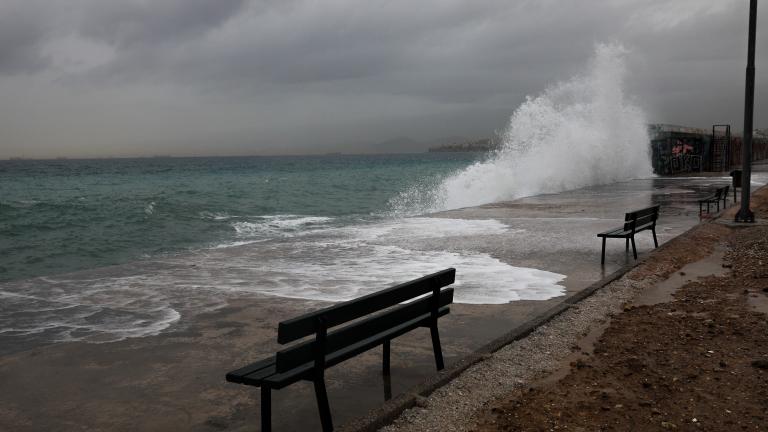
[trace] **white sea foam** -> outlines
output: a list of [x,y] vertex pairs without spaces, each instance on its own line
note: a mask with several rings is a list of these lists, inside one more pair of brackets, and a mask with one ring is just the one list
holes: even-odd
[[225,212],[218,212],[202,211],[200,212],[199,213],[199,217],[203,219],[216,220],[227,220],[232,218],[232,216],[231,216]]
[[150,215],[151,215],[154,213],[156,204],[155,202],[151,202],[145,206],[144,210],[145,214]]
[[563,275],[534,269],[511,266],[486,253],[464,249],[470,243],[478,245],[502,234],[513,238],[524,230],[512,230],[496,220],[474,220],[419,217],[340,227],[323,225],[329,218],[289,217],[275,218],[282,225],[320,224],[318,229],[301,231],[295,236],[273,238],[254,247],[213,249],[189,255],[166,257],[151,264],[130,265],[118,270],[103,270],[72,277],[46,277],[0,285],[0,337],[23,337],[49,341],[82,341],[100,343],[159,334],[180,320],[182,315],[194,315],[227,305],[227,299],[257,294],[282,297],[336,302],[354,298],[449,267],[457,268],[455,301],[459,303],[496,304],[519,300],[543,300],[564,294]]
[[250,217],[248,221],[242,221],[232,222],[231,225],[239,238],[248,237],[279,236],[287,236],[304,233],[309,230],[319,228],[334,220],[330,217],[287,215],[270,215],[268,216],[258,216]]
[[[258,268],[252,269],[257,282],[249,286],[238,286],[238,290],[253,292],[283,297],[337,302],[351,299],[449,267],[458,268],[457,275],[455,301],[459,303],[484,304],[500,304],[520,300],[543,300],[562,295],[565,287],[557,284],[565,279],[563,275],[540,270],[510,266],[484,253],[408,250],[396,246],[366,245],[351,246],[305,243],[298,246],[316,258],[307,261],[296,257],[291,260],[278,259],[260,263]],[[318,259],[319,255],[333,257],[328,259]]]
[[490,160],[476,163],[444,180],[435,188],[414,187],[404,192],[390,203],[397,213],[412,214],[471,206],[545,193],[550,193],[630,179],[652,176],[646,120],[642,111],[625,96],[623,86],[626,73],[625,58],[627,51],[618,44],[597,44],[593,57],[584,73],[566,81],[555,84],[536,97],[530,97],[515,110],[503,135],[503,146]]
[[[524,230],[511,230],[501,222],[494,220],[475,220],[420,217],[386,221],[374,224],[331,228],[298,237],[287,243],[259,244],[259,259],[255,260],[247,254],[222,257],[230,268],[237,268],[237,278],[231,281],[221,280],[219,286],[232,291],[249,292],[292,298],[331,301],[347,300],[449,267],[457,268],[456,303],[497,304],[520,300],[543,300],[564,294],[563,275],[535,269],[511,266],[485,253],[464,249],[452,250],[452,245],[465,245],[469,242],[481,242],[502,234],[512,236]],[[244,279],[254,281],[248,285],[239,282]]]
[[21,283],[24,294],[0,290],[0,299],[3,305],[0,309],[0,336],[25,336],[45,334],[47,340],[58,342],[75,341],[110,342],[132,337],[156,335],[179,319],[180,315],[162,295],[153,294],[151,289],[140,287],[131,288],[131,282],[138,278],[107,278],[90,281],[41,278]]

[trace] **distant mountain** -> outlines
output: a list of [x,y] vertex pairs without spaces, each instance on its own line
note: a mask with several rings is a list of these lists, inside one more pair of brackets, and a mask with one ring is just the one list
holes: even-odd
[[426,145],[427,149],[432,148],[445,146],[457,143],[461,143],[466,142],[472,139],[462,136],[448,136],[426,141],[424,144]]

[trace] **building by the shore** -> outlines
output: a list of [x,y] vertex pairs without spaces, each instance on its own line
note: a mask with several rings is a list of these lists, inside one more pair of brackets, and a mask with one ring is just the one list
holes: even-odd
[[[729,125],[713,125],[711,130],[699,128],[665,124],[649,124],[649,132],[652,162],[654,172],[658,174],[673,174],[683,172],[710,171],[720,172],[729,171],[740,166],[742,162],[742,135],[733,134]],[[753,134],[753,143],[752,160],[760,160],[768,158],[768,137],[765,130],[756,130]]]

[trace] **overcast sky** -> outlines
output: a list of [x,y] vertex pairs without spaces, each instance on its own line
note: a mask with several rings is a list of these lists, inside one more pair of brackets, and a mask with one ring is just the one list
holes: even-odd
[[[419,1],[337,0],[0,0],[0,157],[91,157],[165,154],[184,155],[280,154],[335,151],[365,151],[373,143],[404,136],[423,142],[447,136],[484,137],[505,126],[513,110],[529,95],[537,95],[549,84],[566,79],[583,68],[597,42],[621,42],[629,51],[629,91],[646,111],[650,121],[708,127],[715,123],[732,123],[734,130],[742,130],[747,36],[748,0],[510,0],[488,1],[423,0]],[[758,13],[756,127],[767,127],[768,31],[768,6],[764,3]]]

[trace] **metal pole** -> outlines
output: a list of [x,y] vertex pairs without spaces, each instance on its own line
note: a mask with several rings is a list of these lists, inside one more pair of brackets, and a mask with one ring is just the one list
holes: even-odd
[[754,67],[756,24],[757,0],[750,0],[749,30],[748,41],[748,62],[746,72],[744,123],[742,153],[742,196],[741,207],[735,218],[735,222],[754,222],[754,214],[750,209],[751,170],[753,121],[754,93],[755,65]]

